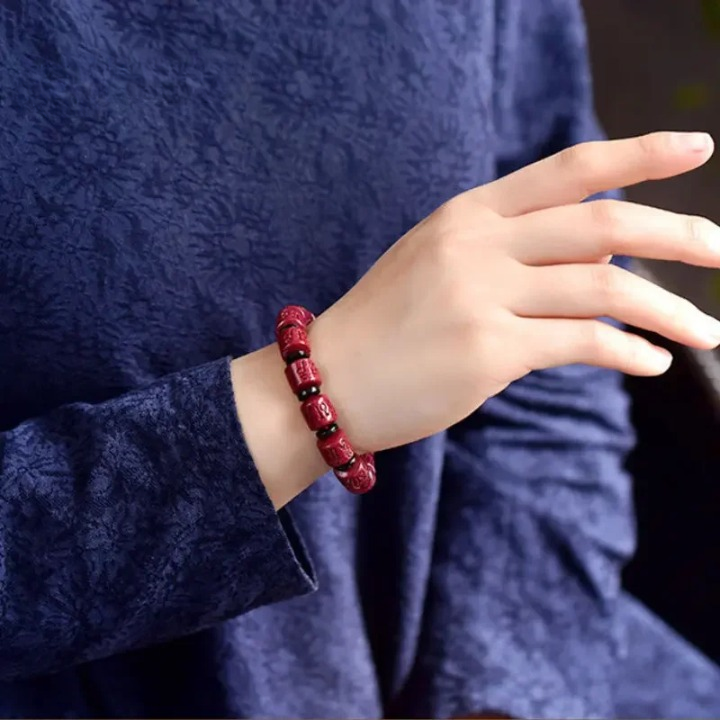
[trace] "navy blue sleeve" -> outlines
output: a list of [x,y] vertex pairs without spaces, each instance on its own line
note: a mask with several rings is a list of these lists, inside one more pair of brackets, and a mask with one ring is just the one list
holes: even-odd
[[148,387],[99,405],[72,404],[0,434],[0,679],[5,680],[49,671],[179,636],[261,606],[310,591],[316,581],[288,515],[276,513],[246,451],[235,409],[228,360],[221,360],[170,376]]
[[[621,568],[635,546],[630,482],[622,467],[633,440],[626,395],[619,373],[582,366],[571,366],[532,374],[486,403],[479,412],[449,432],[437,524],[437,530],[423,626],[405,712],[430,717],[467,717],[484,711],[518,717],[612,717],[614,669],[621,641],[617,618]],[[505,3],[516,10],[505,18],[505,51],[518,53],[508,93],[498,98],[499,116],[508,120],[502,129],[501,175],[566,146],[601,136],[593,114],[582,19],[575,1],[555,0],[541,3]]]

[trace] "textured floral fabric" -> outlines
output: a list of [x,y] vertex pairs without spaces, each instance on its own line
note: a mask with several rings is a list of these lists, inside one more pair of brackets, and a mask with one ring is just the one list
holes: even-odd
[[277,517],[251,464],[235,414],[226,359],[270,342],[273,314],[287,301],[321,310],[338,298],[396,238],[446,198],[567,144],[594,136],[582,19],[572,0],[0,0],[0,680],[0,715],[32,717],[377,717],[390,714],[440,717],[489,709],[531,716],[612,716],[625,628],[617,611],[619,568],[633,547],[632,514],[622,459],[632,440],[619,376],[578,367],[533,375],[490,402],[475,416],[450,432],[379,457],[379,488],[365,499],[353,498],[325,477]]
[[627,649],[616,666],[615,697],[617,716],[626,719],[667,718],[709,720],[720,718],[720,669],[635,599],[625,596],[620,601],[618,615],[627,637]]

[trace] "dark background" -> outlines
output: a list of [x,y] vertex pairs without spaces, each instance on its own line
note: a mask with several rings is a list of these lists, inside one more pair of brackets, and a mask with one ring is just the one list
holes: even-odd
[[[716,661],[720,661],[720,508],[720,381],[720,355],[708,354],[700,358],[663,342],[675,352],[676,362],[670,372],[661,379],[628,380],[640,442],[628,465],[635,478],[639,541],[637,557],[626,570],[625,586]],[[703,0],[586,0],[598,109],[610,137],[628,136],[660,129],[707,130],[713,132],[720,146],[720,33],[703,10]],[[703,170],[678,180],[642,186],[630,191],[630,199],[688,213],[705,215],[720,222],[720,160],[714,160]],[[663,284],[686,295],[715,315],[720,315],[720,292],[714,289],[720,272],[689,269],[671,264],[654,263],[646,266]]]

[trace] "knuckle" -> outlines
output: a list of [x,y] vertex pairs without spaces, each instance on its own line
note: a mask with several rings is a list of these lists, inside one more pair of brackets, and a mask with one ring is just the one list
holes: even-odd
[[667,313],[667,317],[670,322],[676,324],[685,324],[691,322],[701,312],[690,301],[680,297],[674,297],[668,304]]
[[590,178],[597,167],[598,147],[598,142],[589,142],[576,145],[560,152],[557,157],[559,163],[563,169],[569,171],[573,176],[586,179]]
[[436,211],[436,215],[440,220],[451,224],[455,224],[466,219],[470,210],[471,200],[468,193],[462,193],[451,198],[441,205]]
[[441,227],[452,228],[466,232],[470,230],[476,230],[480,227],[493,227],[502,218],[484,205],[474,196],[472,192],[468,191],[459,194],[451,198],[444,203],[433,213],[434,219]]
[[429,252],[428,261],[441,278],[446,272],[452,272],[452,268],[456,267],[458,263],[462,261],[461,236],[451,228],[445,231],[434,234],[428,248]]
[[481,205],[465,192],[449,200],[435,211],[433,219],[433,231],[428,234],[430,240],[428,244],[429,260],[438,264],[438,269],[465,267],[469,259],[477,249],[481,236],[486,240],[498,234],[502,219]]
[[606,333],[602,322],[598,321],[594,321],[586,324],[584,328],[584,334],[582,339],[582,343],[584,347],[584,354],[590,357],[606,356],[609,349],[606,342]]
[[623,295],[623,289],[619,273],[615,267],[611,265],[598,265],[591,268],[591,281],[594,291],[605,306],[609,309],[616,306]]
[[708,239],[714,231],[715,227],[714,223],[708,219],[701,216],[688,216],[685,221],[686,226],[685,230],[688,240],[694,243],[701,244],[707,243]]
[[459,214],[455,198],[452,198],[441,205],[434,211],[430,219],[434,228],[440,228],[443,232],[457,224]]
[[639,151],[643,155],[652,158],[667,149],[669,143],[667,135],[663,133],[651,133],[638,137],[636,140]]
[[619,201],[613,200],[598,200],[588,204],[591,215],[591,221],[599,232],[601,239],[605,241],[611,241],[617,237],[622,231],[623,227],[623,219],[622,205]]
[[681,297],[674,296],[669,301],[665,310],[666,318],[670,324],[679,325],[685,325],[691,323],[697,316],[701,314],[698,308],[690,301]]
[[634,367],[641,363],[646,351],[646,343],[640,338],[634,335],[627,333],[623,333],[623,341],[617,349],[616,354],[619,360],[623,361],[624,366]]
[[585,153],[584,150],[584,145],[575,145],[559,152],[556,157],[557,163],[561,170],[567,171],[573,174],[584,162]]

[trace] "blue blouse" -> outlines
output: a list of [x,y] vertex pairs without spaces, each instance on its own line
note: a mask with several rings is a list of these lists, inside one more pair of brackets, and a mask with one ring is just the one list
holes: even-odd
[[630,491],[621,463],[633,440],[619,375],[579,366],[532,374],[446,433],[378,457],[378,488],[365,498],[352,497],[328,476],[276,515],[248,455],[234,409],[227,359],[271,342],[274,313],[285,303],[298,302],[320,311],[346,292],[392,242],[445,199],[557,149],[595,135],[582,18],[572,0],[0,0],[0,622],[0,715],[26,717],[308,717],[451,716],[487,709],[540,717],[611,716],[615,711],[615,669],[624,652],[618,572],[634,546]]

